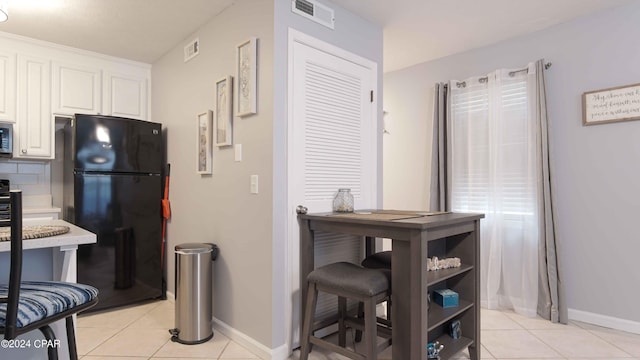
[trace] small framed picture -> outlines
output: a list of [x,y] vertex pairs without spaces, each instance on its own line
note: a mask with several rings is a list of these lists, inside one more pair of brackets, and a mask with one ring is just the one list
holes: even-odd
[[197,115],[197,174],[212,174],[212,168],[212,111],[208,110]]
[[236,53],[237,63],[236,73],[237,81],[237,115],[241,117],[257,113],[257,38],[253,37],[238,45]]
[[219,147],[232,145],[233,108],[233,80],[232,76],[228,76],[221,79],[216,82],[215,121],[215,145]]

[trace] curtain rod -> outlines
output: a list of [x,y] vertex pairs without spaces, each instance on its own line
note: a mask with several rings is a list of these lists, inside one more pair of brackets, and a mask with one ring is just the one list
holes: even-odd
[[[511,71],[507,74],[511,77],[515,76],[517,73],[524,72],[528,72],[528,68],[524,68],[517,70]],[[477,80],[481,83],[484,83],[488,81],[488,77],[484,76],[486,77],[481,77]],[[456,85],[458,88],[462,87],[466,87],[466,82],[462,81],[464,82],[457,82]],[[552,65],[552,63],[550,62],[546,62],[544,66],[545,69],[549,69]]]

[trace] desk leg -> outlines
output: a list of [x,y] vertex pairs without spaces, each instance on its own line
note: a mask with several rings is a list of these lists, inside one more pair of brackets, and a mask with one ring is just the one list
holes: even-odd
[[369,256],[375,253],[376,252],[375,245],[375,237],[371,237],[367,236],[365,238],[365,257]]
[[474,323],[473,336],[474,341],[473,345],[468,348],[471,360],[480,360],[481,328],[480,321],[481,323],[480,296],[480,282],[481,284],[480,267],[481,260],[480,253],[480,239],[479,241],[480,233],[480,220],[474,221],[475,230],[470,236],[474,237],[471,239],[472,245],[472,253],[475,254],[474,263],[475,264],[473,272],[475,273],[474,300],[475,303],[473,308],[474,314]]
[[304,318],[308,288],[307,279],[308,274],[313,271],[315,266],[314,261],[314,233],[309,226],[309,221],[305,220],[299,220],[300,238],[300,292],[301,296],[300,301],[300,329],[302,329],[302,322]]
[[426,275],[427,242],[426,235],[419,232],[412,235],[410,241],[393,240],[392,245],[392,324],[393,328],[392,335],[393,346],[392,353],[392,359],[422,360],[427,358],[427,345],[428,341],[427,322],[427,307],[426,296],[427,292]]

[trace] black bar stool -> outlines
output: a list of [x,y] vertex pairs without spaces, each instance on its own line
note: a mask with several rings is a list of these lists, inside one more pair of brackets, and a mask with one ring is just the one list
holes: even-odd
[[362,261],[361,265],[366,268],[377,269],[386,269],[391,270],[391,263],[392,251],[381,251],[368,256]]
[[[377,269],[383,272],[387,277],[390,289],[389,294],[391,291],[391,263],[392,251],[380,251],[372,254],[366,257],[361,263],[363,267],[371,269]],[[388,327],[391,327],[391,299],[390,296],[386,299],[386,307],[387,319],[377,318],[378,322]],[[356,331],[355,338],[356,343],[362,340],[362,331]],[[358,317],[363,317],[364,308],[362,303],[360,303],[358,309]]]
[[[309,287],[301,337],[301,351],[300,360],[307,360],[313,344],[335,352],[352,359],[363,360],[376,360],[378,352],[390,345],[391,341],[387,340],[378,347],[377,342],[378,334],[385,337],[391,337],[390,329],[378,325],[376,317],[376,304],[389,296],[389,283],[386,275],[378,270],[364,268],[355,264],[344,262],[338,262],[321,267],[311,272],[307,278]],[[338,295],[339,313],[339,333],[338,346],[323,339],[313,336],[314,329],[313,327],[318,291]],[[362,354],[349,350],[345,347],[346,343],[346,325],[364,331],[364,350]],[[364,304],[364,318],[347,317],[346,302],[347,297]]]

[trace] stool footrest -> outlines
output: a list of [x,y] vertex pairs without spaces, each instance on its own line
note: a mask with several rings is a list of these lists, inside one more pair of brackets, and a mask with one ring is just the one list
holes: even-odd
[[312,336],[309,340],[311,344],[317,345],[334,352],[350,358],[356,360],[366,360],[366,356],[339,346],[327,341],[323,339]]
[[[346,326],[357,330],[364,331],[364,319],[348,317],[344,319]],[[392,334],[392,331],[390,327],[382,324],[377,324],[377,335],[381,337],[387,338],[391,338]]]

